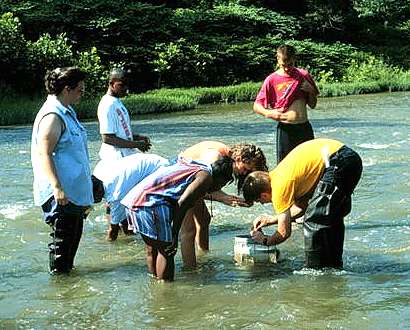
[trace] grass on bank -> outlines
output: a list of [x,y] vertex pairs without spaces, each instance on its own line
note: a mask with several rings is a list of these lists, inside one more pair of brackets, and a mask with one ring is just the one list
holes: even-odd
[[[131,115],[146,113],[172,112],[193,109],[202,104],[243,102],[248,101],[253,101],[262,83],[248,82],[233,86],[181,89],[160,89],[141,94],[130,95],[123,100]],[[371,81],[344,82],[334,83],[319,83],[321,97],[341,96],[383,92],[410,91],[410,71]],[[0,126],[28,124],[33,123],[36,114],[44,101],[45,97],[30,98],[22,96],[23,97],[4,98],[0,99]],[[99,97],[95,98],[83,99],[75,108],[80,119],[95,119],[97,106],[99,101]]]

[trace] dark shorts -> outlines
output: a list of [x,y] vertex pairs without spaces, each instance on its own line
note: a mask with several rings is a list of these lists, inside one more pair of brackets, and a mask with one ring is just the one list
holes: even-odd
[[312,197],[309,202],[305,215],[304,224],[305,254],[306,258],[305,263],[306,267],[313,268],[333,267],[340,268],[343,266],[342,256],[343,252],[344,234],[344,223],[343,219],[351,210],[351,196],[361,176],[362,170],[362,162],[360,156],[350,148],[343,146],[340,150],[331,156],[329,160],[330,166],[326,168],[316,187]]
[[310,122],[299,124],[288,124],[279,122],[277,126],[276,135],[276,145],[277,163],[284,159],[287,154],[297,146],[302,143],[310,140],[314,139],[314,135],[312,127]]

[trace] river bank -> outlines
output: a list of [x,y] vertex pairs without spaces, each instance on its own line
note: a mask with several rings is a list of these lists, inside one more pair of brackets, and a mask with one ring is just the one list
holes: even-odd
[[[237,85],[220,87],[207,87],[184,89],[169,89],[165,88],[151,91],[141,94],[131,94],[122,100],[132,115],[151,113],[173,112],[194,109],[199,105],[207,104],[230,103],[253,101],[261,85],[261,82],[248,82]],[[371,81],[346,82],[330,83],[319,83],[320,97],[328,97],[401,91],[410,91],[410,72],[404,72],[399,76]],[[34,97],[21,96],[0,98],[0,126],[28,124],[33,122],[36,114],[44,101],[46,95]],[[84,98],[75,108],[80,119],[95,119],[100,96]]]

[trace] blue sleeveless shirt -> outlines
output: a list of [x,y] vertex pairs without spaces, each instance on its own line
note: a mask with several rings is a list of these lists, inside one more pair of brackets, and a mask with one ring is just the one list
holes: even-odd
[[55,95],[48,95],[47,99],[38,113],[35,119],[33,127],[31,149],[31,155],[34,177],[33,189],[35,205],[42,206],[53,194],[53,190],[49,181],[42,167],[37,148],[37,139],[39,124],[43,117],[51,113],[57,114],[64,123],[65,128],[56,145],[52,156],[56,171],[57,176],[60,182],[61,186],[69,201],[78,206],[87,206],[93,204],[93,197],[90,166],[87,145],[87,137],[85,129],[78,120],[75,111],[70,107],[65,107],[60,103]]

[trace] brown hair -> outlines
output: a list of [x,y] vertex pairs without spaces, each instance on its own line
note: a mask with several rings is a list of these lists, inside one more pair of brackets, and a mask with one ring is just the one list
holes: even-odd
[[238,156],[241,160],[241,161],[247,164],[251,164],[255,168],[252,170],[264,171],[268,170],[265,156],[261,148],[253,144],[240,143],[234,145],[230,148],[231,152],[231,156],[234,160]]
[[249,203],[253,202],[260,198],[261,193],[272,191],[271,190],[269,176],[268,172],[256,171],[248,175],[245,179],[242,187],[244,199]]
[[284,44],[284,45],[279,46],[277,49],[277,53],[281,53],[283,56],[283,60],[288,63],[288,62],[295,61],[297,57],[297,53],[295,47],[292,47],[294,46]]
[[[253,167],[252,171],[268,171],[267,163],[266,158],[261,148],[253,144],[240,143],[234,145],[230,148],[231,152],[231,157],[234,159],[238,157],[244,163],[249,164]],[[246,177],[247,173],[243,175],[235,174],[235,178],[237,183],[238,193],[240,193],[242,189],[242,186]]]
[[85,79],[86,75],[82,70],[76,67],[64,67],[62,68],[57,68],[51,71],[47,71],[45,78],[45,86],[48,94],[59,95],[63,90],[66,86],[72,89],[76,88],[80,82]]

